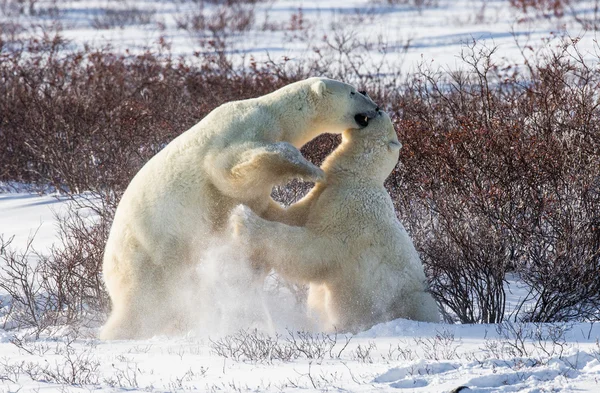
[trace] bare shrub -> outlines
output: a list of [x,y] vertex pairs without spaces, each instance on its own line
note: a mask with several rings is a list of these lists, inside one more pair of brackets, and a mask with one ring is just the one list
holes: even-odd
[[[367,66],[368,44],[341,29],[325,40],[322,54],[302,63],[272,61],[242,69],[234,66],[224,42],[196,55],[193,63],[171,58],[166,43],[155,52],[134,56],[112,53],[109,49],[70,51],[58,32],[0,46],[0,181],[22,181],[45,189],[49,183],[65,194],[91,190],[101,202],[96,209],[97,222],[76,214],[63,223],[66,248],[41,259],[39,265],[26,267],[20,255],[2,253],[15,279],[2,282],[13,289],[10,313],[24,324],[45,325],[38,318],[45,313],[70,320],[87,310],[106,310],[106,298],[100,282],[100,258],[114,207],[133,175],[156,152],[223,102],[259,96],[309,75],[326,75],[357,84],[391,112],[402,143],[401,162],[386,184],[401,218],[412,236],[424,262],[432,291],[450,321],[498,323],[504,319],[506,272],[516,272],[531,290],[514,317],[532,321],[593,320],[599,317],[600,213],[600,135],[597,85],[600,81],[597,69],[576,50],[576,42],[568,41],[550,56],[525,59],[522,68],[498,60],[494,49],[471,44],[463,53],[464,69],[455,73],[424,68],[404,82],[398,72],[381,79],[380,68]],[[340,142],[337,136],[322,136],[303,147],[303,154],[317,164]],[[287,205],[299,199],[311,186],[296,182],[275,190],[273,196]],[[215,25],[215,31],[232,29]],[[532,308],[524,305],[533,298]]]
[[[13,363],[0,364],[6,370],[10,371],[9,375],[15,375],[14,381],[16,384],[22,374],[34,381],[60,385],[75,386],[98,385],[100,378],[100,361],[95,357],[93,345],[81,350],[74,346],[78,338],[77,332],[71,332],[57,341],[47,344],[16,337],[11,340],[14,345],[28,354],[39,358],[33,361],[24,361]],[[49,362],[47,358],[54,358],[55,362]]]
[[228,43],[229,38],[234,34],[247,31],[254,26],[255,20],[254,7],[255,1],[235,1],[213,2],[215,6],[207,6],[204,1],[200,1],[195,5],[193,9],[177,19],[177,24],[179,28],[186,30],[195,38],[199,40],[201,47],[224,50]]
[[595,88],[599,75],[578,53],[575,41],[566,40],[563,46],[549,56],[526,60],[527,72],[494,58],[494,48],[469,46],[463,54],[466,70],[448,73],[423,69],[398,98],[396,121],[404,147],[401,152],[401,170],[395,171],[388,184],[401,217],[408,227],[420,251],[431,281],[431,289],[438,301],[462,322],[500,322],[504,319],[505,296],[503,285],[508,271],[518,272],[531,289],[531,298],[537,300],[532,309],[518,309],[519,317],[534,321],[585,320],[598,318],[599,294],[597,272],[599,268],[597,228],[600,184],[595,169],[600,166],[600,133],[596,122],[600,114],[595,103],[598,99]]
[[458,353],[458,349],[461,344],[460,340],[456,340],[453,333],[446,330],[437,331],[434,337],[419,337],[414,339],[416,345],[423,349],[425,359],[440,360],[451,360],[459,358]]
[[7,292],[9,297],[2,316],[4,320],[3,328],[34,327],[40,332],[49,326],[66,323],[70,324],[82,322],[88,323],[99,323],[104,319],[103,315],[108,309],[108,299],[101,277],[102,256],[110,224],[110,217],[99,217],[92,214],[92,218],[82,215],[83,209],[72,207],[66,216],[58,217],[60,246],[52,248],[49,255],[43,255],[30,248],[35,236],[30,238],[25,249],[19,252],[10,249],[10,239],[5,241],[0,235],[0,288]]
[[4,320],[2,328],[7,329],[22,326],[37,326],[44,328],[50,324],[46,317],[48,311],[51,307],[47,298],[44,294],[44,284],[39,265],[34,261],[35,251],[31,248],[35,235],[28,239],[25,249],[21,252],[13,251],[10,246],[12,239],[6,240],[0,235],[0,288],[9,295],[7,304],[3,304],[2,316]]
[[222,102],[262,95],[297,78],[289,74],[286,80],[276,79],[268,69],[236,70],[222,54],[199,55],[200,66],[192,66],[181,60],[173,62],[168,53],[147,53],[133,57],[112,53],[107,49],[70,52],[59,33],[23,41],[18,49],[0,51],[0,123],[3,131],[0,135],[0,148],[4,153],[0,159],[0,179],[52,185],[63,192],[79,193],[85,190],[120,193],[143,164],[178,134],[190,127]]
[[573,328],[568,324],[531,324],[508,322],[504,322],[495,326],[499,338],[486,340],[482,349],[487,359],[510,359],[511,367],[515,369],[520,369],[524,367],[534,367],[546,365],[555,359],[561,360],[571,367],[568,360],[563,355],[570,346],[566,338],[566,332]]
[[523,309],[523,319],[538,322],[548,322],[578,320],[597,320],[600,316],[600,283],[598,276],[600,265],[600,178],[595,170],[600,164],[600,129],[596,122],[600,114],[597,107],[598,97],[596,87],[600,81],[600,74],[586,62],[575,44],[569,41],[564,43],[562,50],[547,57],[545,63],[534,70],[535,81],[529,88],[530,98],[528,110],[532,111],[529,121],[531,131],[537,134],[530,147],[532,162],[531,173],[537,181],[528,195],[527,204],[531,219],[530,226],[518,235],[524,247],[522,263],[517,264],[522,280],[529,285],[535,303],[532,307]]
[[362,346],[364,345],[358,344],[354,350],[350,352],[351,359],[358,361],[362,363],[366,363],[370,364],[373,363],[372,352],[377,349],[375,342],[370,342],[366,345]]
[[535,12],[542,16],[547,17],[551,16],[560,17],[564,16],[565,11],[572,1],[573,0],[509,0],[511,6],[525,13],[531,12]]
[[597,31],[600,30],[600,0],[595,0],[593,4],[592,12],[588,13],[584,8],[583,12],[578,12],[572,4],[569,8],[574,18],[584,29],[589,30],[593,30]]
[[493,55],[492,49],[469,47],[463,54],[463,59],[471,70],[446,74],[423,69],[418,77],[408,87],[402,106],[402,121],[398,124],[404,147],[401,153],[404,179],[398,178],[400,171],[393,172],[388,184],[396,200],[398,210],[405,213],[402,218],[411,230],[431,279],[431,291],[440,302],[447,307],[463,322],[498,322],[502,320],[505,300],[503,285],[506,273],[514,256],[516,246],[505,230],[504,221],[511,211],[508,207],[516,205],[509,195],[500,193],[500,185],[517,176],[505,163],[505,154],[510,151],[513,118],[504,116],[500,119],[491,118],[492,114],[510,110],[501,84],[495,91],[492,86],[495,70],[489,56]]
[[[108,297],[103,284],[101,272],[103,251],[107,239],[114,210],[110,207],[102,206],[100,201],[94,200],[94,204],[90,208],[80,201],[74,201],[71,207],[66,215],[58,218],[59,246],[52,248],[50,254],[41,258],[40,263],[40,270],[46,284],[47,295],[52,299],[54,312],[58,320],[70,323],[84,320],[88,323],[93,321],[102,322],[104,313],[108,312],[109,306]],[[96,210],[101,210],[104,215],[97,215]]]
[[110,378],[105,378],[103,382],[109,386],[114,388],[129,389],[135,389],[140,387],[138,379],[141,375],[141,371],[136,363],[127,361],[124,366],[125,367],[120,366],[112,365],[113,369],[113,374]]
[[0,0],[0,10],[4,15],[9,16],[15,16],[21,14],[36,15],[36,5],[38,2],[38,0]]
[[[568,14],[586,30],[600,30],[600,0],[596,0],[591,4],[577,0],[510,0],[510,5],[521,12],[528,17],[537,18],[561,18]],[[530,19],[526,17],[522,20]]]
[[[158,88],[162,65],[151,55],[137,57],[137,65],[129,64],[125,57],[105,53],[101,51],[66,53],[66,42],[57,34],[27,41],[20,50],[0,53],[3,57],[0,68],[1,77],[4,81],[1,91],[2,96],[3,132],[0,136],[0,145],[8,154],[2,158],[7,172],[2,175],[9,179],[35,183],[50,183],[63,192],[79,192],[90,189],[121,189],[146,159],[161,148],[158,131],[152,135],[147,128],[150,115],[144,109],[152,100],[146,93],[145,87],[151,84]],[[164,89],[163,105],[167,103],[169,95]],[[170,131],[156,126],[150,130],[161,130],[159,134]]]
[[345,342],[338,343],[338,334],[314,333],[288,330],[286,336],[276,335],[272,336],[255,330],[242,330],[237,333],[210,341],[210,347],[215,354],[238,361],[245,361],[255,363],[271,363],[275,361],[282,361],[287,362],[301,358],[322,362],[324,358],[339,359],[351,340],[351,336],[345,336]]
[[334,359],[340,358],[342,353],[346,348],[351,340],[351,336],[344,336],[345,342],[341,344],[341,347],[336,349],[338,342],[338,334],[313,333],[302,331],[296,331],[288,330],[288,334],[286,338],[286,342],[299,353],[303,355],[306,359],[313,359],[321,361],[328,356],[329,358]]
[[384,355],[382,355],[382,358],[387,361],[397,361],[401,360],[408,361],[413,361],[418,357],[417,352],[414,348],[414,346],[406,340],[400,340],[396,345],[390,344],[387,353]]
[[251,331],[242,330],[236,334],[226,336],[210,342],[210,346],[212,351],[219,356],[232,359],[236,361],[262,362],[271,363],[275,360],[285,361],[289,361],[297,358],[298,354],[289,347],[281,343],[281,338],[279,335],[271,336],[255,330]]
[[437,7],[439,3],[437,0],[386,0],[387,3],[391,5],[411,5],[418,8],[419,9],[430,7]]
[[155,9],[149,8],[142,9],[137,7],[126,0],[127,1],[111,2],[107,3],[104,8],[100,9],[91,19],[91,26],[96,29],[109,29],[117,27],[122,28],[132,25],[145,25],[149,24],[153,21],[156,11]]

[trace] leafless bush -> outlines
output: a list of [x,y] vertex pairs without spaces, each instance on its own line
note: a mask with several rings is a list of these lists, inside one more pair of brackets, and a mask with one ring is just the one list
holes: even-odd
[[526,16],[524,20],[532,18],[563,18],[566,14],[570,16],[586,30],[600,30],[600,0],[595,0],[590,8],[589,2],[583,2],[580,0],[510,0],[510,5],[521,12]]
[[390,344],[387,353],[384,355],[382,355],[382,358],[387,361],[396,361],[400,360],[411,361],[415,360],[418,356],[414,348],[414,345],[406,340],[399,340],[399,342],[395,345]]
[[577,51],[576,42],[565,41],[564,47],[550,55],[534,60],[526,59],[527,72],[494,58],[494,48],[471,46],[462,54],[467,70],[451,74],[423,69],[400,97],[396,121],[404,147],[401,153],[402,168],[391,176],[388,185],[402,219],[407,225],[420,251],[431,281],[431,289],[440,303],[446,307],[462,322],[500,322],[504,319],[505,296],[503,285],[508,271],[515,271],[531,287],[531,297],[536,300],[533,309],[518,309],[519,317],[534,321],[584,320],[598,318],[600,285],[596,275],[600,265],[598,235],[598,215],[600,203],[600,184],[596,168],[600,166],[600,130],[598,126],[597,85],[600,75]]
[[508,322],[504,322],[496,325],[497,339],[487,339],[482,350],[488,359],[510,359],[511,367],[518,369],[525,367],[535,367],[548,364],[550,360],[559,359],[569,365],[569,360],[564,357],[565,350],[570,347],[565,337],[566,332],[573,327],[568,324],[531,324]]
[[109,386],[114,388],[127,389],[135,389],[140,387],[138,379],[141,373],[136,363],[126,362],[124,367],[113,365],[113,374],[110,378],[106,378],[103,382]]
[[255,1],[233,1],[213,2],[215,6],[207,6],[203,0],[194,5],[194,9],[188,12],[177,20],[178,27],[188,31],[194,38],[198,39],[201,46],[206,49],[211,49],[224,50],[229,44],[229,38],[234,34],[247,31],[254,26],[255,20],[254,7]]
[[551,16],[560,17],[564,16],[565,11],[569,5],[574,1],[572,0],[510,0],[510,5],[515,8],[525,13],[532,12],[536,12],[542,16],[547,17]]
[[339,344],[337,334],[312,333],[301,331],[288,331],[286,336],[276,335],[272,336],[255,330],[251,331],[241,330],[240,332],[210,341],[210,345],[215,354],[238,361],[243,361],[263,363],[271,363],[275,361],[281,361],[288,362],[296,359],[303,358],[320,362],[326,358],[339,359],[352,338],[345,335],[345,342]]
[[289,361],[297,358],[298,353],[293,351],[290,347],[283,344],[279,335],[271,336],[255,330],[251,331],[242,330],[236,334],[226,336],[210,342],[210,346],[212,350],[216,355],[232,359],[236,361],[243,361],[271,363],[275,360],[285,361]]
[[235,70],[225,57],[208,55],[199,59],[202,65],[193,67],[183,61],[172,61],[167,53],[148,53],[132,57],[103,50],[86,50],[71,52],[66,47],[67,43],[56,33],[25,41],[16,49],[0,48],[0,123],[3,131],[0,135],[0,148],[4,153],[0,159],[0,180],[14,180],[44,185],[50,183],[63,192],[79,193],[85,190],[120,194],[140,167],[174,137],[194,124],[211,110],[223,102],[260,95],[295,79],[282,80],[274,77],[269,69]]
[[393,5],[411,5],[418,8],[419,9],[430,7],[437,7],[439,3],[437,0],[385,0],[388,4]]
[[[4,82],[0,88],[3,132],[0,136],[0,144],[7,153],[2,159],[5,170],[1,177],[28,182],[53,184],[58,190],[78,192],[88,189],[122,189],[144,160],[160,149],[161,144],[156,131],[153,135],[143,128],[144,119],[148,123],[150,115],[142,108],[152,101],[145,88],[150,84],[157,88],[162,66],[151,55],[138,57],[138,71],[132,71],[136,66],[127,63],[125,58],[97,51],[60,54],[66,44],[59,35],[46,36],[23,43],[20,50],[1,52],[0,76]],[[163,89],[163,104],[168,102],[169,93]]]
[[56,0],[41,2],[38,0],[0,0],[0,14],[9,17],[14,17],[18,15],[44,15],[53,14],[57,12]]
[[574,18],[584,29],[589,30],[593,30],[597,31],[600,30],[600,0],[595,0],[591,12],[587,13],[585,9],[581,12],[578,12],[572,4],[571,4],[569,8]]
[[[103,315],[108,309],[108,297],[101,277],[102,255],[112,220],[112,210],[107,207],[103,207],[104,216],[99,216],[91,208],[76,204],[82,201],[75,201],[66,215],[58,218],[60,246],[52,248],[50,255],[42,257],[40,263],[40,270],[46,284],[46,292],[53,300],[56,316],[70,323],[84,319],[103,320]],[[95,200],[93,207],[101,206],[99,201]]]
[[[50,291],[34,280],[15,280],[22,288],[13,294],[21,297],[23,323],[37,324],[41,305],[30,304],[28,293],[53,295],[47,302],[69,320],[85,310],[105,310],[107,302],[99,281],[100,257],[114,208],[130,179],[148,159],[174,138],[223,102],[259,96],[308,75],[324,75],[342,79],[360,86],[391,113],[403,144],[401,163],[386,183],[400,217],[413,238],[425,265],[432,292],[444,308],[448,321],[499,323],[504,317],[506,272],[516,272],[531,290],[515,317],[533,321],[590,320],[599,318],[600,282],[596,277],[600,264],[600,180],[596,168],[600,167],[600,125],[597,88],[600,78],[597,69],[577,51],[576,42],[568,41],[550,56],[525,59],[522,68],[498,60],[494,48],[471,45],[463,53],[464,69],[455,73],[424,68],[404,81],[398,71],[383,79],[358,48],[373,49],[350,33],[340,29],[324,41],[323,52],[301,64],[288,62],[251,63],[249,68],[237,69],[223,46],[197,54],[194,64],[172,59],[166,43],[155,52],[132,56],[112,53],[109,49],[70,51],[59,33],[11,43],[10,49],[0,41],[0,181],[21,181],[76,194],[90,189],[102,202],[94,212],[100,219],[92,222],[76,214],[63,223],[67,248],[42,259],[38,267],[24,267],[19,255],[12,255],[15,277],[42,275]],[[340,142],[337,136],[321,136],[303,148],[303,154],[317,165]],[[310,184],[296,183],[274,190],[274,197],[288,205],[306,193]],[[524,305],[533,298],[533,307]]]
[[288,330],[288,334],[286,338],[287,343],[306,358],[321,361],[328,356],[331,359],[339,359],[351,340],[351,336],[344,335],[345,341],[338,346],[338,334],[313,333],[302,331],[296,331]]
[[356,360],[362,363],[366,363],[370,364],[373,363],[372,352],[377,349],[375,342],[370,342],[366,345],[362,346],[364,345],[358,344],[354,350],[350,352],[351,359]]
[[441,331],[437,331],[435,336],[431,337],[419,337],[414,339],[416,345],[423,349],[425,359],[442,360],[452,360],[458,358],[457,352],[460,345],[460,341],[455,339],[454,334],[446,330]]
[[73,202],[67,216],[58,216],[60,246],[52,248],[48,255],[39,254],[30,247],[35,236],[30,238],[24,250],[17,252],[10,248],[11,239],[5,241],[0,235],[0,288],[7,292],[9,297],[2,313],[5,329],[19,327],[35,327],[38,332],[52,325],[68,323],[84,322],[88,323],[103,321],[103,315],[108,309],[108,299],[101,278],[101,269],[102,255],[108,232],[113,210],[100,204],[97,197],[93,199],[94,207],[108,216],[98,215],[81,200]]
[[262,30],[269,31],[285,31],[290,33],[292,39],[304,39],[308,30],[312,25],[309,19],[304,16],[304,12],[302,7],[299,7],[296,12],[292,13],[289,20],[285,21],[270,21],[268,13],[265,16],[265,20],[262,25]]
[[107,3],[104,8],[98,10],[96,15],[91,20],[91,26],[96,29],[108,29],[117,27],[122,28],[132,25],[146,25],[152,22],[156,12],[156,9],[148,8],[141,9],[127,1],[111,2]]
[[7,303],[3,304],[2,315],[4,321],[2,328],[7,329],[23,326],[34,326],[41,330],[52,324],[53,320],[50,315],[54,308],[52,302],[47,295],[46,284],[39,261],[40,256],[31,248],[35,235],[32,235],[28,240],[24,250],[20,252],[12,250],[10,246],[12,239],[6,240],[0,235],[0,288],[8,294]]
[[[423,70],[408,88],[402,120],[399,126],[404,147],[402,160],[405,179],[395,178],[399,171],[391,177],[389,185],[397,199],[399,210],[409,213],[404,219],[411,229],[432,279],[431,290],[438,300],[447,307],[463,322],[497,322],[502,320],[505,300],[503,285],[516,245],[505,232],[504,221],[511,211],[508,207],[517,204],[507,194],[506,203],[498,200],[499,183],[516,176],[504,163],[512,140],[500,130],[511,128],[490,118],[494,111],[506,110],[506,98],[501,84],[496,92],[492,87],[495,70],[491,58],[493,50],[472,47],[463,52],[463,59],[470,68],[470,73],[464,71],[447,74]],[[514,122],[514,118],[502,117],[508,122]],[[402,190],[403,182],[409,190]]]
[[14,375],[12,379],[15,384],[22,375],[27,375],[32,381],[71,386],[98,385],[99,378],[100,361],[94,356],[94,346],[89,346],[82,350],[74,346],[77,339],[77,334],[73,332],[54,342],[46,344],[17,337],[13,338],[12,343],[27,354],[40,357],[33,361],[9,362],[0,365],[5,371],[0,373],[4,375]]

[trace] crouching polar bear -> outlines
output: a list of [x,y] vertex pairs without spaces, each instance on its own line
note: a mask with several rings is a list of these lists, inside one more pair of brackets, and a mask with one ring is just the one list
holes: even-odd
[[[103,262],[104,281],[112,304],[111,314],[99,336],[104,339],[140,338],[172,331],[175,323],[189,313],[182,306],[187,295],[195,303],[194,295],[183,290],[195,286],[195,269],[202,251],[208,247],[216,235],[223,235],[231,209],[243,202],[265,219],[276,219],[282,210],[270,197],[272,187],[295,178],[315,181],[323,178],[322,170],[304,159],[297,148],[324,132],[339,133],[350,127],[364,127],[376,114],[377,106],[372,100],[348,84],[324,78],[310,78],[287,86],[259,98],[227,103],[210,112],[203,120],[175,139],[145,164],[129,184],[117,208],[105,250]],[[195,304],[196,312],[202,313],[202,304]]]
[[433,297],[426,291],[426,280],[420,260],[411,240],[401,223],[397,220],[392,201],[383,184],[398,161],[400,144],[388,115],[381,111],[364,129],[351,128],[343,132],[341,145],[325,160],[321,167],[326,175],[326,181],[317,183],[307,196],[289,208],[284,221],[298,226],[292,226],[260,218],[247,207],[241,206],[235,209],[230,218],[232,226],[239,240],[251,247],[257,258],[261,258],[285,278],[295,281],[310,283],[308,300],[309,312],[317,314],[325,329],[357,332],[368,328],[377,323],[401,317],[420,321],[439,322],[439,312]]

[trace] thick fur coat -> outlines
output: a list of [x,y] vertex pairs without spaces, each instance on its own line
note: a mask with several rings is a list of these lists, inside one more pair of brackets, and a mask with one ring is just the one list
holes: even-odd
[[392,201],[383,183],[398,162],[400,144],[388,115],[382,112],[363,129],[352,128],[344,132],[341,145],[328,157],[321,167],[326,175],[326,181],[318,183],[305,198],[289,208],[283,221],[291,225],[265,220],[243,206],[237,208],[232,215],[231,222],[237,237],[285,278],[310,284],[308,304],[310,310],[318,316],[325,329],[357,332],[368,328],[377,323],[401,317],[420,321],[439,322],[439,312],[435,301],[428,291],[422,264],[410,238],[396,216]]
[[104,339],[141,338],[174,331],[190,311],[182,306],[191,302],[195,312],[201,312],[202,305],[186,290],[196,285],[194,272],[204,250],[216,239],[225,236],[227,219],[234,206],[244,203],[265,219],[276,219],[283,210],[270,197],[272,187],[295,178],[317,181],[323,178],[323,171],[303,158],[298,148],[323,132],[340,133],[347,128],[366,123],[367,118],[375,116],[377,104],[350,85],[325,78],[311,78],[284,87],[270,94],[258,98],[228,103],[218,107],[197,124],[174,140],[144,165],[131,182],[118,205],[105,250],[103,264],[104,279],[112,304],[112,312],[100,335]]

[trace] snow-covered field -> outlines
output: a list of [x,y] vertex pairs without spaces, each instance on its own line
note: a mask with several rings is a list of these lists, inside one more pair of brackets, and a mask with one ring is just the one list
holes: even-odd
[[[523,51],[527,56],[542,48],[558,45],[557,37],[577,37],[584,52],[593,53],[597,48],[597,31],[586,31],[586,23],[598,23],[598,3],[594,1],[570,2],[578,17],[567,16],[551,18],[552,12],[546,12],[546,17],[531,13],[525,14],[508,6],[508,0],[444,0],[419,2],[405,1],[326,0],[322,1],[270,0],[231,9],[227,7],[202,2],[181,0],[175,1],[142,0],[114,1],[85,0],[52,2],[48,0],[36,2],[34,14],[0,14],[0,21],[27,26],[41,32],[59,29],[63,37],[71,41],[74,47],[81,47],[84,43],[98,47],[109,45],[113,49],[137,52],[158,47],[159,42],[165,42],[175,56],[192,57],[194,53],[210,50],[210,40],[224,42],[229,53],[235,53],[247,63],[252,58],[259,62],[270,59],[276,62],[319,56],[330,56],[351,60],[364,55],[371,63],[385,71],[401,69],[406,72],[414,70],[419,63],[453,69],[461,65],[459,58],[464,45],[477,41],[491,48],[497,46],[499,57],[521,63]],[[437,3],[435,7],[415,7],[417,3]],[[210,27],[225,27],[217,33],[209,33]]]
[[[249,331],[228,338],[208,337],[192,332],[181,338],[156,337],[141,341],[102,342],[95,339],[95,328],[58,327],[45,330],[38,339],[28,330],[0,330],[0,391],[196,391],[319,391],[360,392],[383,391],[446,392],[463,385],[475,392],[595,392],[600,391],[600,324],[543,324],[467,325],[429,324],[398,320],[376,326],[356,336],[308,334],[283,329],[276,338]],[[344,53],[344,47],[360,48],[373,64],[408,71],[422,63],[454,69],[464,45],[475,40],[489,47],[498,46],[498,54],[518,64],[522,53],[557,44],[555,36],[579,37],[583,55],[597,51],[597,32],[587,30],[570,15],[560,18],[528,18],[508,6],[508,0],[440,0],[438,7],[420,9],[409,5],[390,5],[385,1],[336,0],[328,1],[272,1],[252,5],[254,21],[246,31],[233,31],[225,37],[227,48],[242,60],[293,59],[325,53],[352,59],[353,53]],[[174,55],[189,56],[206,49],[206,34],[182,27],[199,8],[193,1],[123,1],[82,0],[54,2],[38,1],[32,14],[0,7],[0,20],[42,30],[60,21],[63,36],[73,41],[73,47],[110,45],[117,50],[139,51],[157,47],[158,40],[165,39]],[[40,253],[48,250],[58,234],[54,216],[62,213],[69,201],[54,196],[12,192],[0,194],[0,232],[6,240],[14,236],[11,247],[23,250],[34,233],[33,248]],[[576,3],[580,17],[593,17],[595,1]],[[207,4],[207,14],[215,20],[217,7]],[[513,283],[512,303],[519,299],[518,283]],[[124,10],[122,14],[105,12],[107,8]]]

